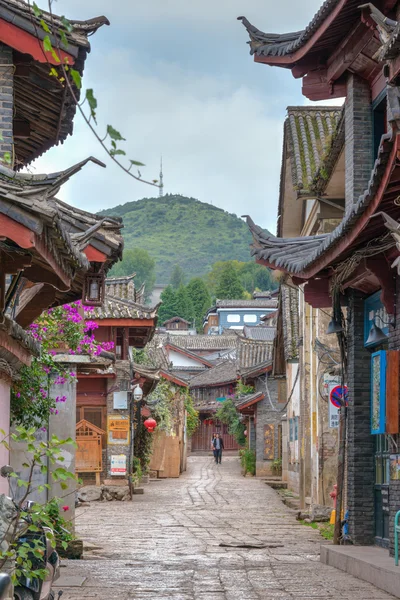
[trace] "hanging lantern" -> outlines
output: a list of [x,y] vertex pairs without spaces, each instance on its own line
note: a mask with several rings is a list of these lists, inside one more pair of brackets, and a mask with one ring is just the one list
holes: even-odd
[[247,430],[248,429],[244,430],[244,435],[246,438],[248,434]]
[[99,273],[87,273],[85,276],[83,292],[82,304],[86,306],[102,306],[104,297],[105,281],[105,277],[103,272]]
[[146,428],[150,433],[154,432],[155,429],[157,425],[156,421],[152,418],[151,417],[147,419],[144,421],[144,425]]

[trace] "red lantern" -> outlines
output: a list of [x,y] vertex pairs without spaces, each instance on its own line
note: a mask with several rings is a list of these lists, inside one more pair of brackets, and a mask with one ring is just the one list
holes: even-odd
[[246,436],[246,438],[248,433],[247,430],[248,429],[244,430],[244,436]]
[[156,421],[152,418],[151,417],[147,419],[144,421],[144,425],[149,432],[154,432],[155,429],[157,425]]

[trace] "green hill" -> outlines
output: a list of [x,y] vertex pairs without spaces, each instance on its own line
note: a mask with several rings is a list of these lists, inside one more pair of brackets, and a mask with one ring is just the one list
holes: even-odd
[[102,211],[102,215],[123,217],[124,227],[122,231],[127,250],[136,247],[146,249],[156,261],[157,283],[168,283],[173,266],[178,263],[185,272],[188,279],[205,274],[210,270],[213,263],[220,260],[232,260],[247,261],[251,260],[249,245],[251,236],[245,222],[236,216],[212,205],[178,195],[166,195],[160,198],[146,198]]

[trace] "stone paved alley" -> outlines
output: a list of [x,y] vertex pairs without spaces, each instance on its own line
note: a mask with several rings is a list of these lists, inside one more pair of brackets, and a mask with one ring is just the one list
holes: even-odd
[[[88,508],[79,508],[77,523],[78,532],[84,540],[101,548],[88,553],[83,561],[70,561],[62,570],[64,592],[63,600],[77,600],[93,598],[108,600],[148,599],[199,600],[307,599],[334,598],[357,600],[388,599],[392,597],[368,584],[319,562],[319,546],[322,539],[317,531],[297,523],[293,512],[284,506],[275,492],[259,480],[240,477],[238,458],[226,457],[221,466],[214,465],[211,457],[190,457],[187,472],[180,479],[161,480],[146,486],[145,495],[135,497],[133,502],[92,503]],[[263,549],[224,548],[219,545],[248,543],[265,544]]]

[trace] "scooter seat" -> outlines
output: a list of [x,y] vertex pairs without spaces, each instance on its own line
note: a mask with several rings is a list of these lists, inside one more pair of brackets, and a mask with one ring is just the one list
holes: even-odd
[[1,572],[0,577],[0,600],[1,600],[5,597],[6,591],[7,593],[9,589],[11,584],[11,579],[9,575]]

